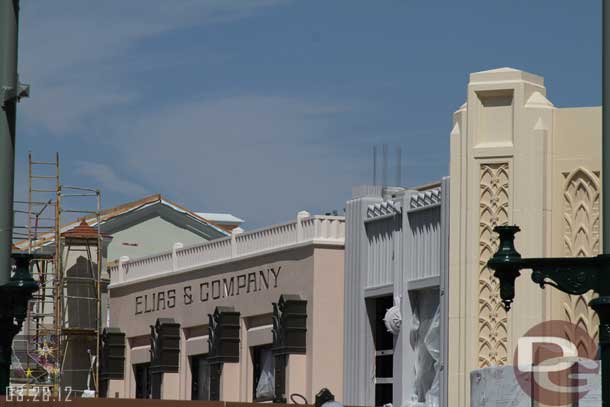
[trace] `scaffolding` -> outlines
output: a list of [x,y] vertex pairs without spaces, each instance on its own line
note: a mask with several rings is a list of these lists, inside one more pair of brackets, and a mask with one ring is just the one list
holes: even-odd
[[58,260],[52,243],[59,227],[59,215],[57,201],[57,191],[60,187],[59,170],[59,157],[56,153],[54,161],[34,161],[30,152],[28,158],[28,192],[26,201],[15,201],[15,211],[13,233],[15,250],[48,254],[50,258],[34,260],[30,266],[33,277],[39,286],[28,306],[28,313],[21,334],[16,337],[14,347],[13,369],[11,371],[11,383],[22,384],[27,387],[45,387],[56,395],[58,391],[58,372],[60,367],[57,360],[58,339],[56,328],[58,317],[55,305],[57,295],[56,290],[58,282]]
[[[83,216],[80,225],[72,230],[60,234],[56,241],[56,253],[62,253],[59,266],[60,272],[60,289],[61,297],[57,301],[61,317],[60,325],[61,387],[65,388],[69,382],[73,394],[99,394],[99,365],[101,322],[102,268],[102,237],[100,229],[101,197],[99,190],[65,185],[60,187],[58,198],[60,205],[73,200],[95,199],[95,210],[75,209],[77,206],[66,209],[61,208],[61,213]],[[94,223],[95,227],[88,226],[87,217]]]
[[[76,395],[97,394],[99,389],[98,370],[100,349],[102,236],[100,230],[101,196],[99,190],[63,185],[60,181],[59,154],[55,155],[55,161],[34,161],[30,152],[28,158],[28,201],[15,201],[14,250],[47,255],[45,259],[32,260],[31,271],[39,286],[28,307],[28,315],[22,331],[15,341],[11,383],[24,386],[27,391],[48,391],[54,397],[69,391]],[[82,237],[70,232],[77,225],[79,220],[90,229],[88,237]],[[72,220],[78,221],[62,229],[61,222]],[[62,208],[65,203],[75,205],[70,208]]]

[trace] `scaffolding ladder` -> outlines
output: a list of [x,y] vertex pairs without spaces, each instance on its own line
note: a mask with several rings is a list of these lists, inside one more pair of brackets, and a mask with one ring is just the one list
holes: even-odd
[[56,311],[56,304],[58,280],[58,256],[53,243],[58,233],[60,225],[57,197],[57,191],[60,185],[59,155],[55,154],[55,161],[35,161],[29,151],[28,156],[28,186],[27,201],[15,201],[15,215],[13,237],[15,250],[47,254],[48,258],[32,260],[30,270],[40,289],[35,292],[29,304],[27,316],[21,333],[15,340],[15,366],[11,376],[11,383],[24,385],[27,391],[47,391],[54,395],[58,393],[59,377],[57,324],[59,316]]
[[[100,229],[101,195],[99,190],[73,186],[61,185],[59,154],[55,154],[55,161],[35,161],[29,152],[28,157],[28,187],[27,200],[15,201],[13,239],[13,250],[48,255],[48,258],[33,260],[30,269],[39,287],[29,304],[27,316],[22,331],[14,342],[14,354],[11,373],[11,384],[24,386],[26,394],[48,392],[53,397],[64,396],[68,391],[78,396],[88,390],[99,396],[99,365],[101,322],[102,263],[101,254],[102,242]],[[61,233],[73,227],[61,226],[62,221],[75,222],[77,226],[79,220],[86,220],[96,231],[95,239],[76,245]],[[81,275],[73,273],[75,265],[84,264]],[[79,367],[79,360],[88,362]]]

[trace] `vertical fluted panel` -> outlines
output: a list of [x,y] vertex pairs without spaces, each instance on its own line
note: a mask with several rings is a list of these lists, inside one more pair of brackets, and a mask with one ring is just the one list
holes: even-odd
[[376,287],[393,283],[395,254],[394,247],[394,233],[400,229],[400,216],[395,216],[390,218],[369,222],[367,226],[368,246],[369,256],[367,266],[367,275],[366,288]]
[[409,260],[407,259],[408,268],[406,271],[408,280],[417,280],[432,277],[439,277],[441,267],[440,246],[440,207],[436,206],[428,209],[419,210],[408,214],[411,233],[413,237],[411,241],[412,247]]
[[373,365],[374,351],[372,334],[370,330],[363,290],[367,281],[366,270],[368,266],[368,250],[369,244],[365,224],[367,206],[380,200],[373,198],[360,198],[348,202],[346,208],[345,241],[345,322],[344,373],[344,388],[343,403],[347,405],[374,405]]

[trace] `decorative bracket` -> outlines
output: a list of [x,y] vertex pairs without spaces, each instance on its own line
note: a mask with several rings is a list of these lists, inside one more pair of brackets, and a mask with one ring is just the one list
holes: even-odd
[[179,364],[180,340],[180,324],[176,323],[172,318],[158,318],[155,324],[150,326],[151,334],[150,333],[151,347],[151,371],[161,373],[173,373],[178,372]]
[[121,332],[119,328],[111,327],[107,327],[103,329],[102,340],[102,345],[100,369],[100,375],[103,380],[111,380],[109,379],[123,380],[124,376],[125,346],[125,333]]
[[306,354],[307,314],[307,301],[303,299],[298,295],[282,294],[277,304],[272,302],[273,310],[273,341],[272,350],[275,361],[275,365],[274,369],[275,375],[274,403],[286,403],[287,399],[286,390],[286,373],[288,362],[288,355],[293,354]]
[[500,237],[499,249],[489,261],[488,266],[495,271],[494,276],[500,280],[500,293],[505,309],[509,310],[513,301],[515,280],[520,274],[521,269],[533,269],[531,279],[542,288],[548,285],[552,286],[567,294],[580,295],[592,290],[603,296],[610,295],[610,287],[606,280],[610,279],[610,255],[600,255],[593,257],[563,258],[535,258],[523,259],[514,247],[514,236],[520,230],[518,226],[499,226],[493,229]]
[[280,298],[278,303],[273,303],[273,352],[275,355],[284,354],[306,354],[307,310],[307,301],[296,295],[289,295],[283,294]]
[[220,363],[239,363],[240,323],[240,313],[235,311],[234,307],[216,307],[214,314],[208,314],[209,318],[209,332],[208,341],[209,345],[208,360],[209,364]]
[[602,270],[604,261],[609,259],[598,258],[603,256],[588,258],[563,258],[531,259],[525,261],[524,268],[531,268],[533,271],[530,279],[542,288],[549,285],[571,295],[581,295],[589,291],[598,289],[598,273]]

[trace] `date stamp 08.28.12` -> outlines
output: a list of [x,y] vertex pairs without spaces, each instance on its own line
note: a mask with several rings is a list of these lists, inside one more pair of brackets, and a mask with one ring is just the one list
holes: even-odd
[[42,386],[17,386],[13,385],[6,388],[6,402],[14,402],[51,403],[55,402],[68,403],[71,401],[72,393],[72,387],[67,386],[60,391],[54,392],[48,387]]

